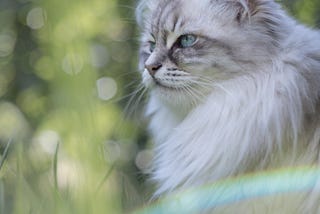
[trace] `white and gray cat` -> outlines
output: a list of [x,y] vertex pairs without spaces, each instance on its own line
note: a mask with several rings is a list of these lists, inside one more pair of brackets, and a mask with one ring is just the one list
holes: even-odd
[[153,178],[159,185],[156,195],[171,192],[178,189],[200,185],[221,179],[247,173],[283,167],[320,164],[319,156],[320,148],[320,33],[298,24],[285,13],[278,4],[271,0],[141,0],[137,10],[137,20],[142,29],[142,36],[140,54],[140,64],[144,86],[150,89],[150,98],[145,112],[150,119],[150,129],[155,141],[155,153]]

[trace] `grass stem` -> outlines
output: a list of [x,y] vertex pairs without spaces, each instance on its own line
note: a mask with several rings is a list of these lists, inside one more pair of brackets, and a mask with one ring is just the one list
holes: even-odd
[[7,157],[9,150],[10,147],[13,141],[11,138],[8,142],[2,155],[2,157],[0,161],[0,172],[2,168]]

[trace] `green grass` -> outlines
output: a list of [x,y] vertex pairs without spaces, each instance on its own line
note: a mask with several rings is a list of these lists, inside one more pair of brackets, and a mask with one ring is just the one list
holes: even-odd
[[58,155],[60,143],[57,143],[54,155],[53,164],[53,168],[54,182],[54,186],[57,191],[58,189],[58,173],[57,175],[58,171],[57,173],[58,161]]
[[[8,48],[6,41],[10,36],[10,41],[15,41],[14,47],[7,57],[0,56],[0,144],[3,149],[0,159],[0,214],[114,214],[127,212],[140,206],[148,200],[150,186],[145,181],[145,176],[138,171],[133,162],[138,151],[149,145],[144,129],[139,126],[140,120],[123,120],[123,111],[130,96],[125,96],[134,92],[133,82],[139,82],[137,69],[138,35],[134,19],[134,1],[126,0],[51,0],[39,1],[11,0],[0,4],[0,55],[3,48]],[[97,87],[97,81],[102,78],[107,78],[117,83],[117,93],[113,99],[107,100],[100,99]],[[297,7],[302,5],[298,16],[312,24],[311,17],[317,15],[317,0],[309,0],[304,3],[297,0]],[[35,8],[42,8],[43,14],[34,14],[33,21],[44,21],[44,27],[32,30],[27,23],[28,14]],[[110,142],[115,142],[119,151],[113,151]],[[2,139],[13,139],[8,141]]]
[[10,148],[13,141],[11,138],[7,143],[3,153],[1,156],[0,165],[0,172],[2,168],[8,155],[9,149]]

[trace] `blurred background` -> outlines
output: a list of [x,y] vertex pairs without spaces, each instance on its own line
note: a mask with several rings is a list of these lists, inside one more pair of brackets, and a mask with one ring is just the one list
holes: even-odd
[[[146,204],[153,191],[153,186],[148,180],[148,172],[152,156],[150,140],[145,128],[145,122],[141,118],[144,97],[142,93],[137,91],[140,79],[137,70],[137,53],[139,34],[134,19],[135,1],[124,0],[0,0],[0,214],[13,214],[73,213],[78,214],[123,213],[131,211]],[[320,27],[320,0],[286,0],[281,2],[295,18],[312,27]]]

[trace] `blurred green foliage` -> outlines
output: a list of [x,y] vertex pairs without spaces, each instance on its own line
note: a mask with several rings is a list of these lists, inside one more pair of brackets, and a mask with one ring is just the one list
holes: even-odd
[[[145,182],[148,165],[151,155],[147,135],[144,130],[144,123],[139,117],[127,119],[124,114],[128,102],[130,112],[140,108],[136,97],[129,100],[140,80],[137,70],[137,57],[138,35],[134,20],[134,2],[127,0],[1,0],[0,5],[0,162],[0,170],[0,214],[53,213],[75,213],[79,214],[122,213],[143,205],[150,195],[152,187]],[[287,0],[282,3],[299,19],[311,26],[320,26],[320,2],[316,0]],[[11,143],[7,155],[5,155],[8,143]]]

